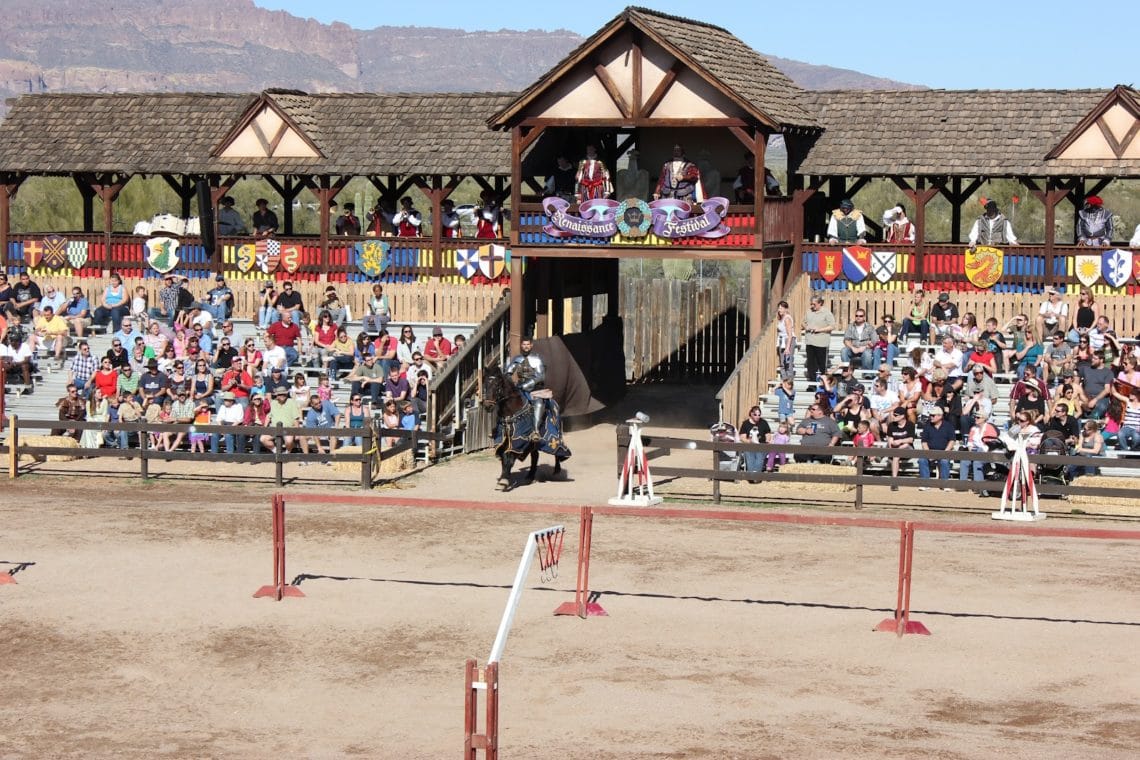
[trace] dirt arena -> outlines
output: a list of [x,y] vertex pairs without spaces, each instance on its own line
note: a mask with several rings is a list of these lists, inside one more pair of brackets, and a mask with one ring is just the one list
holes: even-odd
[[[554,618],[552,608],[572,597],[577,538],[576,517],[338,505],[289,507],[288,577],[300,576],[305,599],[252,599],[253,591],[272,580],[269,486],[163,478],[148,483],[108,474],[81,478],[34,474],[5,485],[0,514],[0,561],[33,563],[0,589],[0,671],[5,719],[0,725],[0,757],[446,758],[462,754],[463,661],[487,657],[527,532],[560,521],[568,526],[560,578],[542,586],[533,570],[502,661],[501,744],[503,758],[1064,757],[1132,758],[1140,742],[1140,546],[1135,542],[994,538],[920,533],[916,541],[913,614],[935,634],[902,638],[871,631],[894,608],[898,536],[893,531],[597,517],[591,581],[609,618]],[[520,487],[507,499],[600,505],[612,489],[613,448],[575,434],[569,481]],[[437,467],[377,493],[388,496],[493,499],[493,461],[479,456]],[[908,514],[873,499],[864,514],[899,519]],[[977,513],[922,517],[978,522]]]

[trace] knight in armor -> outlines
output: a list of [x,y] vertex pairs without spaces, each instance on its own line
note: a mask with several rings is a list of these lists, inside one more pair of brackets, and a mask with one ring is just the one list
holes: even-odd
[[968,239],[971,251],[978,245],[986,246],[1017,245],[1018,243],[1009,220],[1000,213],[996,202],[992,200],[988,200],[985,205],[983,215],[977,219],[972,227]]
[[1113,217],[1112,212],[1104,208],[1102,199],[1096,195],[1087,197],[1083,208],[1078,214],[1077,227],[1077,245],[1106,247],[1110,245],[1113,232]]
[[866,242],[866,226],[862,212],[855,208],[853,201],[849,199],[843,199],[840,203],[838,209],[833,210],[829,220],[827,232],[828,242],[832,244],[848,244],[857,243],[862,244]]
[[539,394],[536,398],[535,391],[545,390],[545,366],[541,357],[533,353],[533,339],[529,336],[524,336],[520,342],[520,354],[511,359],[504,370],[505,375],[515,374],[518,379],[518,386],[524,393],[532,406],[534,425],[533,437],[540,439],[545,419],[546,401],[545,394]]
[[608,169],[605,165],[597,156],[595,145],[586,145],[586,157],[579,164],[575,179],[579,203],[592,199],[605,198],[613,194],[613,187]]
[[674,145],[672,158],[663,164],[653,199],[669,198],[693,202],[702,202],[705,198],[700,175],[700,171],[696,164],[686,159],[684,148],[680,145]]

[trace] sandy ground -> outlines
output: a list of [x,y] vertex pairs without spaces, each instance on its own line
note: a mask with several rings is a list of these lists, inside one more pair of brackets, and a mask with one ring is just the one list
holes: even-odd
[[[871,629],[894,608],[898,536],[890,531],[599,517],[595,523],[591,579],[609,618],[554,618],[553,607],[572,598],[578,521],[554,516],[346,505],[289,507],[289,577],[300,577],[305,598],[278,602],[250,597],[272,578],[268,484],[242,482],[255,468],[238,466],[210,483],[182,476],[172,463],[148,484],[116,473],[114,461],[91,465],[83,478],[36,473],[5,484],[0,509],[0,561],[36,563],[14,575],[20,585],[0,586],[1,757],[339,757],[420,758],[459,757],[462,746],[463,662],[488,654],[526,533],[561,520],[568,525],[561,577],[543,586],[533,570],[502,664],[501,756],[598,758],[967,757],[1135,757],[1140,738],[1140,544],[919,534],[916,545],[914,613],[935,635],[898,638]],[[445,464],[376,491],[383,496],[600,504],[613,493],[613,429],[572,432],[568,478],[496,495],[494,462],[484,455]],[[328,469],[310,467],[289,474],[311,479],[289,489],[356,494],[350,482],[322,483]],[[872,493],[866,514],[904,518],[906,504]],[[961,512],[925,518],[979,522],[979,514]],[[849,498],[836,496],[830,511],[850,513]],[[774,502],[806,495],[798,487]]]

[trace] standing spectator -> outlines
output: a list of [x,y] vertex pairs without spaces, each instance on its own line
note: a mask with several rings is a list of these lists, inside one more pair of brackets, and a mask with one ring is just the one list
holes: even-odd
[[[840,430],[834,419],[824,414],[823,408],[818,402],[809,406],[807,418],[796,427],[796,433],[801,436],[800,444],[804,446],[833,447],[838,444],[840,437]],[[831,456],[815,454],[796,454],[796,462],[812,462],[831,463]]]
[[215,278],[215,287],[207,291],[207,298],[204,307],[217,323],[227,319],[231,315],[233,307],[233,292],[228,286],[223,275],[219,274]]
[[[760,406],[754,406],[749,410],[747,419],[742,422],[739,429],[739,438],[741,442],[754,444],[767,443],[771,434],[770,426],[762,417]],[[765,453],[757,451],[744,451],[745,469],[750,472],[760,472],[764,471]]]
[[217,234],[221,237],[236,236],[248,234],[248,230],[244,221],[241,216],[234,208],[235,202],[232,197],[226,196],[220,200],[217,215]]
[[19,274],[17,283],[14,290],[10,309],[19,315],[24,322],[31,323],[34,317],[34,311],[43,297],[40,287],[30,279],[30,275],[26,270]]
[[[915,439],[915,430],[913,421],[909,419],[908,409],[900,406],[892,410],[889,421],[885,429],[884,436],[888,449],[912,449]],[[899,473],[899,457],[895,456],[890,458],[891,474],[892,478],[897,478]],[[890,491],[898,491],[898,485],[891,485]]]
[[110,322],[112,331],[116,332],[120,330],[122,323],[129,313],[130,305],[125,287],[119,274],[111,272],[109,284],[104,288],[99,307],[94,311],[93,324],[102,326],[106,326]]
[[1085,199],[1084,207],[1078,212],[1077,227],[1077,246],[1084,246],[1105,247],[1110,246],[1113,235],[1113,213],[1104,207],[1101,197],[1093,195]]
[[777,326],[777,354],[782,377],[794,377],[794,353],[796,337],[794,319],[790,313],[790,308],[787,301],[779,301],[777,308],[776,322]]
[[930,308],[929,321],[935,337],[939,338],[948,333],[959,319],[959,311],[957,305],[951,302],[949,293],[941,292],[938,297],[937,302]]
[[254,236],[258,238],[266,238],[273,237],[278,230],[279,226],[278,218],[274,212],[269,209],[267,200],[263,198],[259,198],[255,202],[256,209],[252,216],[252,222],[254,230]]
[[846,328],[843,338],[843,348],[841,352],[841,363],[846,364],[852,364],[858,362],[863,369],[873,369],[874,360],[874,347],[877,342],[877,335],[875,330],[866,320],[865,309],[859,308],[855,312],[853,322]]
[[979,245],[987,246],[1017,245],[1018,241],[1013,231],[1011,223],[999,212],[997,202],[988,199],[984,207],[984,213],[974,223],[970,231],[968,239],[971,250]]
[[99,365],[91,353],[90,346],[87,342],[79,342],[77,355],[73,357],[69,365],[68,383],[79,389],[86,389],[88,383],[97,370]]
[[63,315],[78,338],[83,339],[86,327],[91,323],[91,314],[89,302],[80,288],[76,287],[72,289],[72,297],[65,305]]
[[803,328],[806,357],[805,367],[807,380],[811,381],[818,380],[828,367],[828,351],[831,333],[836,327],[835,318],[831,311],[823,307],[823,298],[817,295],[811,297],[809,309],[803,320]]
[[342,214],[336,219],[335,226],[335,231],[338,236],[360,236],[361,232],[361,223],[359,218],[355,214],[355,206],[353,202],[346,202],[343,206]]
[[907,315],[902,322],[898,337],[899,344],[905,343],[910,333],[914,331],[918,332],[922,343],[927,343],[929,338],[930,324],[930,306],[925,300],[925,291],[920,286],[913,291],[912,302],[908,308]]
[[778,421],[794,424],[794,406],[796,393],[794,387],[794,379],[790,376],[785,376],[774,392],[777,399],[778,406],[777,417]]
[[[956,447],[957,441],[955,426],[945,418],[944,411],[941,406],[934,406],[930,413],[930,422],[925,425],[921,437],[922,448],[931,451],[948,451]],[[943,482],[948,482],[950,475],[950,461],[946,459],[937,459],[938,475]],[[929,479],[931,475],[930,459],[922,458],[919,462],[920,478]],[[923,486],[918,489],[923,491],[930,490],[928,486]],[[944,486],[943,490],[953,490]]]

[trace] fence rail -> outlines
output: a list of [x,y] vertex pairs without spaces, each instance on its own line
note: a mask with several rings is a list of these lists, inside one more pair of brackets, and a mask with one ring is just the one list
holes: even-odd
[[[97,422],[62,420],[22,420],[14,415],[9,420],[7,439],[0,452],[8,455],[10,480],[20,476],[20,456],[65,456],[89,458],[122,458],[139,460],[141,479],[150,478],[149,463],[157,460],[234,463],[275,464],[275,484],[280,487],[284,482],[283,466],[287,463],[339,462],[360,464],[360,488],[368,490],[374,485],[373,466],[386,459],[418,449],[420,442],[448,440],[449,436],[416,430],[388,429],[373,423],[361,428],[316,428],[273,426],[241,426]],[[195,432],[211,435],[215,442],[231,438],[256,440],[263,436],[273,436],[275,451],[264,453],[242,453],[167,451],[151,447],[150,434],[187,434],[192,426]],[[137,435],[138,448],[91,448],[56,446],[30,446],[20,441],[21,431],[31,430],[52,430],[99,431],[103,433]],[[283,451],[285,437],[327,439],[362,438],[361,451],[348,453],[291,453]],[[377,446],[377,442],[387,438],[400,439],[397,443],[385,449]]]
[[[865,486],[889,486],[903,488],[950,488],[956,491],[1000,491],[1004,483],[993,480],[972,480],[901,477],[868,473],[865,469],[866,459],[937,460],[1004,463],[1009,459],[1001,452],[938,451],[919,449],[858,448],[849,446],[820,447],[791,444],[757,444],[738,442],[733,443],[649,435],[641,432],[647,460],[661,460],[678,450],[690,453],[695,450],[709,452],[712,464],[710,468],[655,464],[651,469],[655,476],[703,479],[711,480],[713,502],[721,501],[721,483],[740,481],[783,483],[828,483],[854,486],[854,508],[862,509]],[[784,453],[791,462],[797,454],[809,456],[855,458],[855,475],[781,472],[771,473],[720,469],[722,452]],[[1140,478],[1140,459],[1031,454],[1028,458],[1030,463],[1039,467],[1082,466],[1108,467],[1131,470]],[[1074,494],[1115,498],[1136,498],[1138,489],[1037,482],[1037,492],[1042,495],[1068,496]],[[620,424],[617,428],[618,459],[617,468],[620,473],[630,439],[628,427]]]

